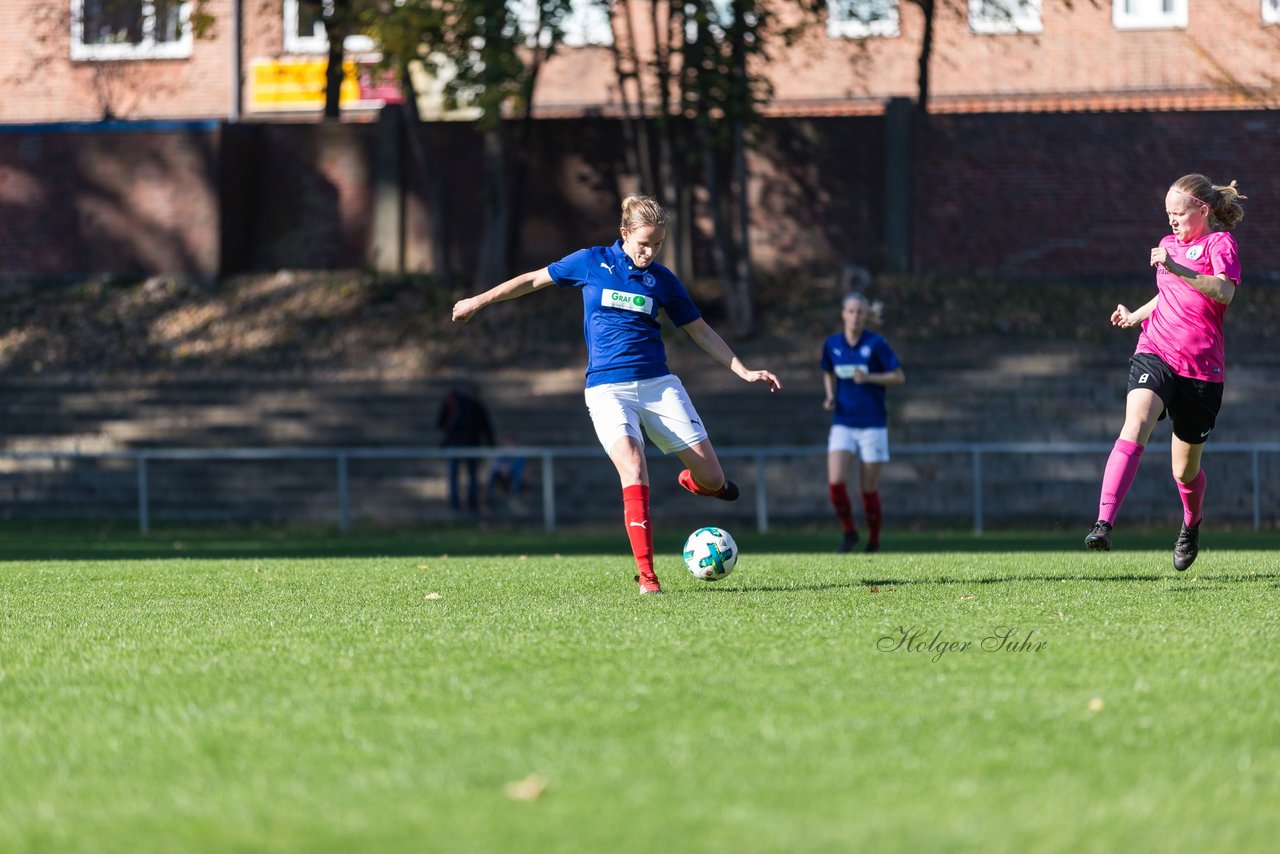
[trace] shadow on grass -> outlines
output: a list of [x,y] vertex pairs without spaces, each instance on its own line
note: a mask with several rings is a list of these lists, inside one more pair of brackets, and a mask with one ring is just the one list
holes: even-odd
[[[120,522],[38,523],[8,521],[0,524],[0,562],[77,560],[214,559],[429,557],[579,556],[628,553],[628,541],[622,529],[561,530],[553,533],[503,528],[360,529],[344,535],[331,528],[214,526],[200,527],[159,527],[147,536]],[[918,554],[992,554],[1022,552],[1079,552],[1083,559],[1082,533],[1043,530],[997,531],[978,536],[959,530],[891,532],[878,556],[852,555],[842,558],[852,568],[886,564]],[[736,537],[744,554],[829,555],[833,561],[837,536],[826,530],[782,530],[765,534],[742,530]],[[1280,533],[1206,530],[1206,550],[1273,551],[1280,547]],[[1136,530],[1126,533],[1116,551],[1169,551],[1172,545],[1173,532]],[[684,533],[657,534],[654,548],[659,555],[680,554]]]
[[[1247,575],[1231,574],[1220,576],[1192,576],[1173,575],[1172,571],[1167,575],[1145,574],[1078,574],[1007,576],[964,578],[941,576],[929,578],[880,578],[804,584],[721,587],[709,587],[701,592],[710,594],[812,592],[867,588],[871,593],[886,592],[895,587],[950,585],[967,586],[1018,583],[1071,582],[1107,583],[1160,582],[1165,581],[1186,582],[1176,589],[1194,590],[1233,584],[1257,583],[1280,578],[1280,574],[1272,573]],[[1280,586],[1279,582],[1270,586]]]

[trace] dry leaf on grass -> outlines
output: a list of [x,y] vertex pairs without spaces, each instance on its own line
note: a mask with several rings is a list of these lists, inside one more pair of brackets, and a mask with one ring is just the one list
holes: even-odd
[[1104,707],[1104,703],[1101,698],[1095,697],[1090,700],[1087,707],[1090,712],[1100,712]]
[[504,788],[506,796],[512,800],[527,801],[534,801],[541,797],[545,792],[549,784],[540,774],[532,773],[524,779],[507,783]]
[[427,600],[438,600],[442,598],[441,594],[437,592],[433,592],[426,594],[424,598]]

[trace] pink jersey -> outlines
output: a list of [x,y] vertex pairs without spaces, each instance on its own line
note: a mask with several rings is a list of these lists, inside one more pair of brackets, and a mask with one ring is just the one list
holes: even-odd
[[[1220,383],[1224,381],[1225,354],[1223,332],[1223,320],[1227,306],[1210,298],[1165,269],[1162,265],[1157,265],[1158,300],[1154,311],[1143,323],[1135,352],[1156,354],[1171,367],[1175,374],[1188,378]],[[1182,245],[1173,234],[1165,235],[1159,246],[1166,249],[1171,260],[1202,275],[1224,274],[1238,286],[1241,273],[1237,244],[1228,232],[1211,232],[1196,240]]]

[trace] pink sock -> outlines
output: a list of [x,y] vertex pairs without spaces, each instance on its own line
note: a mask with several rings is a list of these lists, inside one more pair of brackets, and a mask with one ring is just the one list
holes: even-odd
[[1140,444],[1121,439],[1117,439],[1111,452],[1104,473],[1097,519],[1113,525],[1118,511],[1132,484],[1137,471],[1144,448]]
[[1206,487],[1206,477],[1203,468],[1189,485],[1175,479],[1184,508],[1184,522],[1188,527],[1198,523],[1202,517],[1202,510]]

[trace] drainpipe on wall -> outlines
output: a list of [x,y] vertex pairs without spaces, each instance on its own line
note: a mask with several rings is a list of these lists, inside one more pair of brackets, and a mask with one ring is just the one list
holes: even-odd
[[231,79],[230,102],[228,114],[228,121],[232,123],[240,121],[242,115],[243,99],[243,56],[242,33],[242,0],[233,0],[231,15]]
[[906,273],[911,271],[912,254],[911,211],[914,163],[912,130],[916,112],[914,103],[909,99],[897,97],[889,99],[885,111],[885,156],[884,266],[887,272]]

